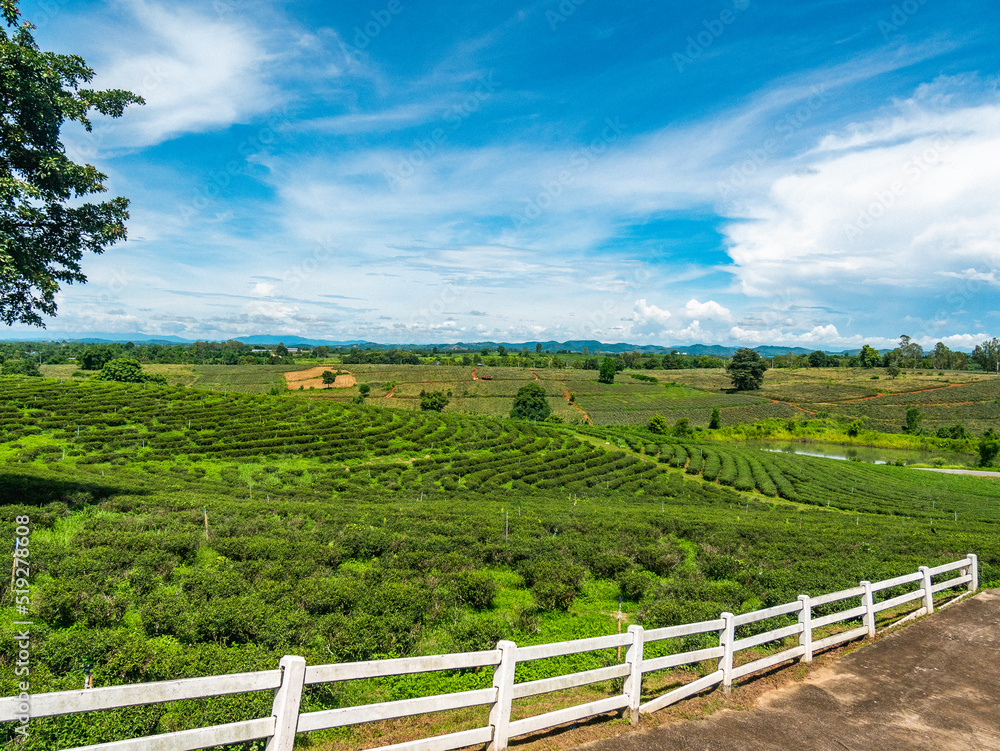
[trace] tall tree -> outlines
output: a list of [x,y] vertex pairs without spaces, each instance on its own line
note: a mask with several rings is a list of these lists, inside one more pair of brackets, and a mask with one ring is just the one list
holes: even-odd
[[615,375],[617,371],[615,359],[608,357],[604,357],[600,364],[598,381],[607,384],[612,384],[614,381]]
[[92,130],[91,111],[118,118],[129,104],[144,103],[141,97],[123,90],[96,91],[81,87],[93,80],[94,72],[79,56],[41,52],[32,35],[33,25],[21,21],[17,0],[0,0],[0,10],[8,28],[0,28],[0,205],[0,321],[44,326],[42,315],[56,314],[55,296],[61,285],[87,281],[80,264],[84,250],[100,254],[109,246],[125,238],[128,200],[121,197],[98,203],[84,203],[79,199],[106,191],[106,176],[90,165],[71,162],[59,137],[64,121],[77,121],[88,131]]
[[538,421],[544,420],[553,412],[547,400],[545,390],[538,383],[532,382],[520,388],[516,394],[510,416],[514,418]]
[[938,342],[930,354],[934,367],[939,370],[951,368],[952,366],[953,352],[942,342]]
[[866,343],[862,348],[858,356],[861,367],[866,368],[872,368],[877,367],[881,364],[882,359],[877,350],[876,350]]
[[636,350],[629,352],[625,352],[621,354],[621,358],[626,368],[637,368],[641,360],[641,353]]
[[757,351],[749,348],[740,348],[725,367],[729,373],[733,386],[737,390],[757,390],[762,386],[766,367],[766,363]]
[[825,352],[817,350],[813,352],[808,356],[808,360],[810,367],[818,368],[827,367],[828,359]]
[[439,391],[427,392],[423,390],[420,393],[420,409],[424,411],[435,411],[442,412],[447,406],[450,400],[443,392]]
[[900,362],[903,367],[918,368],[923,357],[923,348],[917,343],[912,341],[908,335],[902,335],[900,338],[900,344],[898,348]]
[[1000,339],[995,338],[985,341],[975,347],[971,356],[972,360],[981,366],[983,370],[997,372],[1000,361]]

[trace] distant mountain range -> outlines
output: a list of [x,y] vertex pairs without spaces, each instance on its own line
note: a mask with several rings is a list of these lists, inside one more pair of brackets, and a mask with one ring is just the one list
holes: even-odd
[[[498,342],[492,341],[422,344],[385,344],[359,340],[338,341],[306,338],[291,334],[279,335],[259,335],[235,337],[238,341],[252,345],[276,345],[281,342],[290,347],[302,345],[312,347],[324,345],[332,347],[354,347],[362,349],[393,349],[432,350],[435,346],[441,351],[497,349],[500,345],[513,352],[525,349],[533,353],[538,342]],[[605,343],[595,340],[574,340],[559,342],[550,340],[541,342],[543,352],[552,353],[562,350],[581,353],[585,351],[591,354],[611,354],[633,351],[664,354],[675,350],[682,354],[701,356],[730,357],[739,347],[701,344],[668,346],[621,343]],[[69,341],[85,343],[100,343],[127,342],[171,345],[190,344],[197,340],[168,335],[150,335],[141,333],[79,332],[54,332],[42,330],[35,332],[23,332],[4,338],[3,341]],[[763,356],[768,357],[787,354],[808,354],[815,349],[763,345],[753,348]],[[840,350],[824,349],[831,354],[856,354],[859,350]]]

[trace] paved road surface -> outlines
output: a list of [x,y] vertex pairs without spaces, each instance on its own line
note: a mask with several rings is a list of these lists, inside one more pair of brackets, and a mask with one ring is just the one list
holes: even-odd
[[915,467],[914,469],[925,471],[931,471],[941,473],[993,478],[1000,479],[1000,473],[993,471],[969,470]]
[[747,711],[722,710],[703,720],[679,722],[586,745],[586,751],[878,751],[1000,751],[1000,589],[979,594],[903,628],[820,669],[800,683],[765,693],[755,708]]

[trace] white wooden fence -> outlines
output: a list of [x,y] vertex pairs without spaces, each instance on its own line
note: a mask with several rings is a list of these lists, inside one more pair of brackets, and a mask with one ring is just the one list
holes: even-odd
[[[275,690],[272,712],[269,717],[77,748],[73,751],[185,751],[266,738],[268,751],[291,751],[297,733],[478,706],[491,707],[487,726],[385,747],[379,751],[446,751],[489,742],[491,751],[503,751],[511,738],[613,711],[627,710],[634,724],[642,713],[651,713],[721,683],[727,692],[734,680],[794,659],[810,662],[815,652],[859,637],[875,635],[876,613],[920,600],[920,607],[889,627],[934,611],[934,593],[966,585],[968,591],[949,600],[947,606],[978,590],[978,558],[972,554],[961,560],[876,583],[862,582],[855,588],[813,597],[802,595],[794,602],[740,615],[724,613],[716,620],[649,630],[633,625],[623,634],[523,647],[502,640],[495,650],[353,663],[307,666],[303,657],[284,656],[277,670],[63,692],[0,699],[0,721],[12,721],[258,691]],[[303,686],[379,677],[486,667],[494,668],[493,687],[412,699],[311,712],[299,712]],[[514,721],[510,719],[513,700],[623,677],[622,694]],[[515,682],[516,665],[530,661],[626,646],[624,661],[611,666],[539,680]],[[717,659],[716,671],[642,704],[640,699],[643,676],[647,673]],[[644,645],[693,635],[718,633],[718,646],[643,660]],[[798,622],[737,639],[738,628],[796,613]],[[748,661],[738,659],[744,651],[785,640],[797,636],[797,645]],[[861,618],[862,626],[815,638],[840,623]],[[835,603],[851,605],[833,613],[813,618],[813,609]],[[896,586],[910,591],[879,601],[878,594]],[[958,576],[934,583],[934,577],[958,571]]]

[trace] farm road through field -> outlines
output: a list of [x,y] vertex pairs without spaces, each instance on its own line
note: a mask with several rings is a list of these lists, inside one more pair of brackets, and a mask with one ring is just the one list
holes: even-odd
[[694,720],[664,725],[646,732],[636,732],[583,746],[588,751],[786,751],[996,751],[1000,746],[1000,592],[992,589],[902,628],[818,670],[799,683],[765,693],[754,708],[746,711],[721,710],[703,720]]

